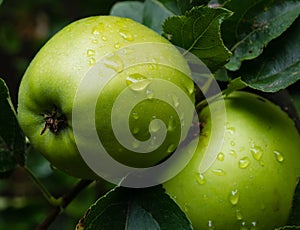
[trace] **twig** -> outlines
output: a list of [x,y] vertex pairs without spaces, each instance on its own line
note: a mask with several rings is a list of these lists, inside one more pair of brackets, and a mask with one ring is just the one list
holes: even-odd
[[36,230],[44,230],[48,228],[55,219],[69,204],[72,200],[74,200],[77,195],[89,185],[94,181],[92,180],[80,180],[73,189],[69,192],[65,194],[61,197],[61,202],[59,206],[54,207],[54,208],[48,215],[44,220],[39,226],[37,226]]

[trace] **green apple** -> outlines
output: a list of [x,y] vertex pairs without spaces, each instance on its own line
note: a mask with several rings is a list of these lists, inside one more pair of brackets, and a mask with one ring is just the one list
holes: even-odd
[[[286,224],[291,210],[293,196],[300,172],[300,137],[292,119],[276,105],[261,97],[247,92],[235,92],[224,98],[226,114],[218,114],[220,118],[226,115],[224,139],[214,160],[207,170],[201,172],[200,165],[205,155],[216,154],[206,151],[209,144],[215,143],[210,138],[212,132],[221,131],[224,126],[218,117],[211,119],[210,109],[216,108],[221,104],[222,100],[215,101],[200,112],[199,117],[203,127],[199,138],[192,141],[199,141],[194,156],[184,170],[163,185],[166,191],[175,200],[190,219],[195,230],[201,229],[253,229],[270,230]],[[194,150],[188,144],[182,151],[186,153]],[[216,122],[219,129],[211,130],[212,122]]]
[[[84,108],[90,101],[91,90],[94,95],[99,94],[95,108],[95,125],[99,138],[108,153],[120,163],[134,167],[148,167],[156,164],[168,156],[176,147],[179,143],[181,130],[185,130],[175,107],[185,106],[181,102],[182,92],[194,103],[194,86],[190,76],[190,71],[186,61],[177,49],[164,38],[150,29],[130,19],[111,16],[95,16],[76,21],[65,27],[51,38],[39,51],[25,72],[19,88],[18,119],[25,134],[36,148],[56,167],[70,175],[81,178],[97,178],[93,171],[84,162],[78,150],[73,131],[72,116],[74,100],[78,89],[83,80],[97,64],[104,61],[105,67],[102,74],[95,75],[98,79],[108,77],[100,75],[112,71],[116,73],[101,90],[96,87],[87,88],[79,100],[82,103],[76,106],[83,109],[80,118],[83,122],[89,118],[89,114],[84,114]],[[128,110],[128,103],[134,100],[137,95],[143,95],[145,99],[134,106],[128,119],[122,122],[129,122],[130,131],[137,141],[147,141],[151,135],[150,128],[155,129],[155,122],[150,126],[152,119],[159,119],[164,122],[167,133],[163,143],[156,149],[146,154],[126,148],[117,139],[112,128],[111,119],[113,106],[119,95],[129,87],[132,91],[134,96],[123,98],[124,103],[117,108],[121,116],[124,111]],[[163,84],[158,84],[152,92],[147,87],[152,84],[155,80],[160,80],[174,85],[180,90],[181,94]],[[158,92],[163,92],[164,96],[173,99],[173,105],[155,97]],[[81,144],[90,145],[96,145],[96,143],[84,139],[85,131],[83,126]],[[189,121],[184,127],[189,127]],[[126,143],[134,146],[136,143]]]

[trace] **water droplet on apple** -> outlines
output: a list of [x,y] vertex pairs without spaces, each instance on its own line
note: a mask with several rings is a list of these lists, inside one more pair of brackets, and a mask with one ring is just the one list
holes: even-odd
[[235,134],[236,129],[234,128],[236,127],[227,127],[226,131],[230,134],[232,135]]
[[176,127],[176,123],[174,117],[171,115],[168,122],[168,128],[167,126],[168,131],[174,131]]
[[97,35],[102,34],[104,31],[104,24],[103,23],[99,23],[98,25],[92,28],[92,34]]
[[111,54],[109,54],[111,55],[107,57],[104,61],[105,66],[114,70],[118,73],[122,71],[124,67],[124,66],[123,62],[119,56],[113,53]]
[[261,147],[253,145],[250,150],[252,155],[255,160],[260,161],[262,157],[263,153],[263,151]]
[[237,220],[242,220],[243,217],[241,211],[240,210],[236,210],[236,216]]
[[123,39],[127,40],[128,41],[133,41],[134,39],[133,35],[128,31],[123,29],[121,29],[120,28],[119,33]]
[[215,230],[216,228],[214,225],[212,220],[209,220],[208,223],[208,229],[211,230]]
[[87,56],[90,57],[94,55],[95,55],[95,50],[89,49],[87,51]]
[[137,112],[133,112],[132,115],[132,117],[136,120],[140,119],[139,118],[139,116]]
[[236,205],[239,201],[239,193],[237,189],[233,190],[232,190],[229,197],[229,200],[232,205]]
[[282,163],[284,161],[284,157],[283,156],[281,152],[280,154],[280,152],[275,150],[274,153],[275,156],[277,161],[280,163]]
[[202,173],[198,173],[196,174],[196,178],[197,182],[201,185],[204,185],[206,182],[206,180],[203,174]]
[[216,175],[221,176],[227,175],[226,174],[226,172],[222,169],[215,169],[211,171]]
[[167,150],[168,153],[170,153],[174,152],[177,147],[175,146],[177,145],[172,144],[170,145],[169,146]]
[[236,158],[238,157],[238,155],[235,150],[230,150],[229,155],[230,155]]
[[239,167],[242,169],[244,169],[248,167],[250,163],[250,160],[247,156],[242,158],[239,160]]
[[159,131],[161,128],[161,124],[160,120],[159,120],[155,119],[157,120],[152,120],[149,127],[149,131],[154,133]]
[[219,152],[217,156],[217,159],[220,161],[224,161],[225,158],[225,154],[223,152]]
[[148,99],[153,99],[154,98],[154,94],[152,90],[148,89],[147,88],[146,93]]
[[119,44],[118,42],[114,44],[114,47],[117,49],[121,48],[120,47],[120,42]]
[[241,224],[241,226],[240,230],[248,230],[248,229],[247,225],[245,221],[244,220]]
[[88,62],[90,66],[96,65],[95,64],[96,62],[95,57],[94,59],[93,57],[89,59]]
[[177,95],[176,94],[172,94],[169,96],[171,96],[174,107],[177,108],[179,105],[179,99]]
[[251,222],[251,226],[250,230],[255,230],[257,226],[257,225],[256,221],[252,221],[254,222]]
[[134,127],[133,130],[133,134],[135,134],[139,133],[140,129],[138,127]]
[[107,37],[104,35],[100,38],[104,41],[107,41]]

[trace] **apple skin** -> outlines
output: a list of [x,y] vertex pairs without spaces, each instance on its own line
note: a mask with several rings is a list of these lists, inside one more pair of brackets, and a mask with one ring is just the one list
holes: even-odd
[[[199,140],[197,148],[193,157],[184,170],[164,184],[165,191],[175,200],[190,219],[195,230],[201,229],[255,229],[267,230],[286,225],[291,208],[293,196],[300,172],[299,166],[300,156],[300,136],[292,120],[276,105],[259,96],[251,93],[237,91],[225,98],[226,116],[226,123],[224,139],[221,150],[212,165],[205,172],[199,173],[199,166],[210,140],[211,129],[211,122],[209,108],[205,107],[199,114],[200,119],[205,125],[198,140],[194,138],[194,142]],[[211,109],[219,105],[221,101],[216,101],[211,104]],[[193,151],[188,144],[183,152]],[[217,118],[212,122],[218,122]]]
[[[19,88],[18,117],[21,128],[34,146],[39,151],[57,168],[72,176],[87,179],[99,178],[85,163],[80,155],[75,142],[72,127],[72,115],[73,103],[79,84],[90,69],[102,58],[122,48],[137,44],[147,43],[171,45],[167,40],[150,29],[130,19],[111,16],[95,16],[76,21],[67,26],[57,33],[44,45],[31,62],[24,75]],[[153,79],[160,79],[168,81],[178,87],[194,102],[194,88],[193,81],[187,76],[190,72],[188,65],[175,47],[168,52],[161,51],[159,45],[156,49],[150,50],[146,46],[142,53],[136,53],[136,56],[141,57],[150,53],[149,60],[169,60],[183,72],[161,65],[152,63],[134,66],[125,70],[119,70],[117,75],[106,85],[98,99],[95,111],[96,126],[98,134],[103,140],[103,144],[109,154],[122,163],[134,167],[147,167],[155,165],[170,154],[167,150],[170,145],[175,144],[179,140],[181,127],[179,118],[174,123],[174,129],[168,131],[167,136],[161,147],[147,155],[132,152],[119,144],[114,136],[110,122],[110,112],[115,99],[128,85],[128,75],[145,77],[149,82]],[[149,99],[142,102],[142,108],[137,107],[135,112],[138,112],[139,119],[135,124],[132,111],[130,118],[130,128],[133,133],[133,126],[141,131],[133,135],[137,140],[144,140],[149,138],[149,122],[155,116],[168,124],[170,117],[178,116],[174,109],[162,102]],[[59,125],[56,129],[51,126],[45,129],[45,120],[53,124],[53,113]],[[167,95],[173,93],[163,87],[156,90],[164,91]],[[83,98],[84,103],[89,103],[89,98]],[[87,145],[95,145],[87,141]],[[86,119],[84,113],[81,119]],[[126,104],[124,104],[124,110],[126,110]]]

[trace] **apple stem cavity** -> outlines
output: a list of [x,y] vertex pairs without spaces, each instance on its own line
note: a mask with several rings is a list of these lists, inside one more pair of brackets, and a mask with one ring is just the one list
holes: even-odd
[[59,111],[58,110],[56,106],[55,105],[49,114],[49,112],[40,114],[44,117],[45,123],[45,125],[43,129],[40,134],[41,135],[43,135],[48,128],[52,133],[53,133],[56,135],[63,129],[65,128],[67,124],[67,120],[64,114],[63,114]]

